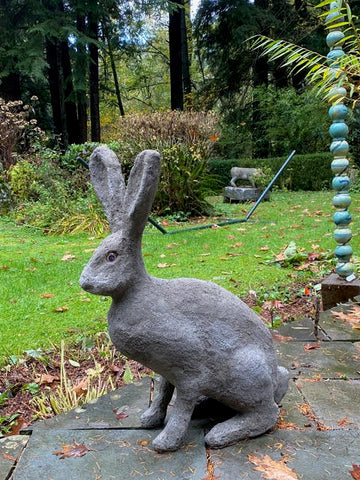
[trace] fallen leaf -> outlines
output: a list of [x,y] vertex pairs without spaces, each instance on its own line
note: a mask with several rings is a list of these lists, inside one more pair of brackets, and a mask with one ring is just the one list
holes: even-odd
[[259,248],[261,249],[258,250],[263,251],[268,251],[269,250],[269,246],[267,245],[264,246]]
[[52,310],[55,312],[57,312],[61,313],[69,310],[69,308],[65,306],[61,306],[63,307],[59,307]]
[[236,238],[234,235],[229,235],[228,238],[230,240],[232,240]]
[[238,248],[244,245],[243,244],[242,242],[237,242],[234,244],[230,246],[233,248]]
[[65,254],[62,258],[61,260],[64,261],[70,261],[76,258],[74,255],[70,254]]
[[319,349],[320,347],[319,343],[310,343],[312,344],[308,344],[304,345],[304,350],[307,351],[315,349]]
[[147,446],[150,442],[150,440],[139,440],[137,443],[138,445],[143,446]]
[[249,461],[257,466],[253,469],[262,472],[262,477],[266,479],[273,480],[293,480],[299,478],[295,472],[286,465],[285,459],[278,461],[272,459],[269,455],[265,455],[261,458],[256,456],[253,454],[249,454],[248,457]]
[[349,472],[351,475],[355,480],[360,480],[360,465],[355,465],[357,464],[352,463],[353,470],[349,471]]
[[175,264],[160,263],[156,266],[159,268],[169,268],[177,265]]
[[288,336],[284,336],[280,334],[276,333],[272,333],[272,336],[273,340],[283,342],[292,341],[293,339],[293,337]]
[[2,265],[1,267],[0,265],[0,270],[8,270],[10,267],[7,265]]
[[74,445],[62,445],[62,450],[56,451],[53,452],[53,455],[57,455],[60,459],[71,458],[69,457],[77,458],[85,456],[87,453],[94,450],[88,447],[83,443],[80,444],[75,441],[74,440]]
[[360,329],[360,306],[354,304],[350,309],[345,312],[341,312],[331,311],[332,315],[337,318],[344,321],[352,326],[352,328],[359,329]]
[[71,389],[71,392],[73,392],[78,396],[80,396],[87,392],[88,388],[88,380],[89,379],[85,378],[76,385]]
[[117,419],[123,419],[128,417],[128,413],[127,415],[124,411],[121,411],[117,409],[113,409],[113,413],[114,412]]
[[352,424],[352,422],[348,421],[347,417],[344,417],[344,418],[338,421],[337,424],[339,426],[345,426],[345,425],[347,426]]
[[51,384],[55,381],[59,381],[59,377],[48,374],[43,374],[38,377],[37,376],[36,382],[40,384],[46,384],[50,385]]
[[7,460],[14,461],[14,463],[17,459],[15,457],[5,454],[7,453],[2,453],[2,457]]
[[40,297],[45,298],[50,298],[54,297],[54,294],[52,293],[44,293],[40,295]]

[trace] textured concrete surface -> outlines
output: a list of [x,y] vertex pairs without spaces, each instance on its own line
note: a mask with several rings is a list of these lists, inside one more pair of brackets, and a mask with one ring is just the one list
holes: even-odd
[[[217,404],[210,405],[203,420],[192,420],[186,438],[185,446],[176,452],[159,454],[152,451],[150,442],[160,431],[140,429],[140,414],[149,405],[152,379],[146,378],[137,384],[129,385],[105,396],[80,411],[74,411],[34,425],[29,437],[20,437],[29,441],[17,465],[14,476],[8,477],[14,461],[5,457],[16,459],[25,444],[21,443],[17,450],[4,450],[4,442],[0,441],[0,480],[94,480],[130,479],[169,480],[203,480],[212,479],[227,480],[273,478],[324,480],[343,480],[353,478],[350,472],[360,464],[360,416],[358,407],[360,395],[360,345],[350,325],[336,320],[328,312],[319,319],[339,335],[338,340],[316,342],[309,334],[311,327],[308,320],[297,322],[279,329],[276,345],[279,362],[291,370],[292,376],[288,391],[281,403],[281,413],[277,425],[266,434],[253,439],[244,440],[220,450],[205,449],[204,436],[212,424],[212,418],[220,414]],[[54,452],[64,450],[64,445],[87,449],[84,456],[60,459]],[[122,413],[129,416],[119,419],[116,414]],[[292,331],[290,335],[284,341],[284,333]],[[336,307],[347,311],[348,306]],[[159,383],[155,378],[155,391]],[[308,348],[315,345],[321,348]]]
[[6,480],[9,478],[14,467],[29,439],[29,437],[25,435],[15,435],[10,437],[0,438],[0,480]]

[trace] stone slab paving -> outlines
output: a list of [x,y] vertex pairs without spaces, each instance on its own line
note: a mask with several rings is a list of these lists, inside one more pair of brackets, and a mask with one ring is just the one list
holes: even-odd
[[[157,454],[149,448],[148,443],[160,432],[155,430],[61,430],[47,431],[35,430],[31,437],[31,448],[26,448],[11,480],[129,480],[133,479],[168,480],[200,480],[207,477],[207,464],[203,433],[199,430],[192,429],[188,432],[187,445],[176,452],[164,454]],[[81,457],[68,457],[62,459],[53,452],[64,451],[64,445],[71,446],[82,445],[89,449],[88,453]]]
[[306,379],[297,380],[297,385],[307,401],[311,406],[313,412],[318,420],[323,424],[325,428],[336,429],[360,429],[360,409],[358,408],[360,397],[360,380],[356,381],[332,380],[316,382]]
[[[274,461],[273,465],[284,465],[293,470],[293,478],[319,480],[351,480],[352,464],[360,465],[360,415],[358,407],[360,395],[360,333],[326,312],[320,319],[320,342],[315,339],[312,319],[307,319],[281,327],[274,338],[280,364],[288,368],[291,374],[289,389],[282,402],[279,423],[269,434],[220,450],[205,451],[204,433],[210,425],[208,420],[192,420],[188,434],[187,445],[177,452],[166,454],[157,454],[151,450],[149,442],[159,432],[141,429],[140,414],[147,408],[158,382],[148,378],[106,395],[84,407],[36,424],[32,428],[30,438],[12,477],[8,476],[13,464],[8,460],[6,473],[0,480],[102,480],[144,478],[151,480],[207,480],[217,478],[225,480],[272,478],[249,461],[249,458]],[[62,450],[64,445],[76,444],[90,449],[83,457],[61,459],[52,452]]]
[[276,347],[278,354],[279,364],[289,369],[292,378],[342,378],[360,379],[360,371],[359,350],[350,342],[323,342],[314,343],[290,342],[277,342]]
[[11,474],[11,472],[17,460],[20,456],[30,437],[23,435],[15,435],[10,437],[0,438],[0,480],[7,480]]
[[45,421],[37,422],[30,429],[53,430],[57,428],[66,429],[105,429],[134,428],[141,428],[140,416],[148,407],[150,403],[151,385],[151,379],[147,377],[138,382],[134,383],[116,391],[103,396],[90,402],[81,408],[74,409],[65,414],[56,416]]
[[[314,431],[308,432],[279,430],[271,434],[265,435],[256,439],[240,442],[231,447],[211,452],[211,460],[214,467],[214,477],[223,480],[259,480],[263,478],[289,478],[311,480],[344,480],[353,478],[349,472],[352,470],[352,464],[360,465],[360,431]],[[282,462],[286,459],[286,466],[293,471],[294,476],[286,475],[283,471],[283,476],[266,475],[266,467],[262,470],[255,470],[255,465],[249,461],[249,455],[253,455],[260,460],[266,455],[276,462]],[[267,468],[270,473],[270,468],[276,469],[276,464]]]

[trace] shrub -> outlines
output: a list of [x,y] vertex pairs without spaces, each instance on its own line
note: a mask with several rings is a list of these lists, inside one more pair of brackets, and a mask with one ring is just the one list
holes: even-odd
[[19,160],[16,165],[11,166],[8,171],[8,175],[10,179],[9,184],[13,195],[19,202],[23,202],[31,199],[36,197],[36,172],[34,164],[33,164],[26,160]]
[[[0,97],[0,161],[4,170],[8,170],[17,160],[13,153],[16,147],[21,151],[27,150],[33,143],[44,137],[44,134],[38,126],[36,119],[29,119],[32,108],[28,105],[24,105],[22,100],[7,102]],[[32,100],[38,100],[34,96]]]
[[[331,153],[322,153],[319,154],[295,155],[277,181],[275,185],[292,190],[306,190],[313,191],[326,189],[330,187],[333,176],[330,166],[332,158]],[[218,176],[221,187],[228,186],[230,182],[230,169],[234,166],[252,167],[259,168],[270,169],[274,177],[286,159],[285,157],[274,157],[276,158],[256,159],[226,159],[214,158],[210,159],[208,163],[210,172]]]

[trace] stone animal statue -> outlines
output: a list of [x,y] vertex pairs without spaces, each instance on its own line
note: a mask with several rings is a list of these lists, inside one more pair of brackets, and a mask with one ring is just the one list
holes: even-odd
[[236,182],[236,181],[241,180],[246,180],[250,182],[252,187],[255,188],[256,186],[256,177],[262,176],[263,177],[265,176],[263,172],[259,169],[253,168],[238,167],[234,167],[230,169],[231,178],[230,185],[233,187],[237,187]]
[[149,409],[142,414],[141,420],[143,428],[155,428],[163,425],[167,412],[167,407],[176,388],[176,399],[165,427],[153,441],[152,446],[158,452],[176,450],[182,445],[195,405],[202,396],[218,401],[236,411],[233,417],[214,426],[205,437],[206,443],[212,448],[221,447],[245,438],[258,436],[272,427],[277,421],[279,409],[277,404],[286,392],[288,383],[288,371],[278,366],[271,335],[268,329],[255,313],[235,295],[214,283],[191,278],[163,279],[150,276],[145,269],[141,250],[142,236],[157,188],[160,169],[160,156],[156,151],[146,150],[137,156],[126,186],[122,174],[120,164],[115,154],[102,145],[94,150],[89,164],[91,178],[97,194],[105,209],[112,232],[98,247],[81,274],[80,284],[83,289],[94,294],[113,297],[108,316],[109,334],[116,348],[125,355],[151,368],[161,376],[159,391]]

